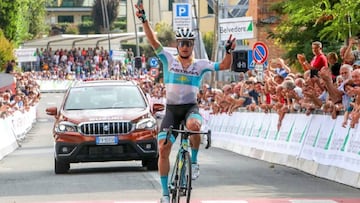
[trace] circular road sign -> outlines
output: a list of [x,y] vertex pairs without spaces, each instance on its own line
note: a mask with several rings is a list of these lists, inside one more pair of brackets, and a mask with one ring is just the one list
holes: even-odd
[[268,49],[266,45],[262,42],[256,42],[253,47],[252,54],[253,52],[253,59],[256,63],[261,64],[262,64],[267,60],[268,54]]
[[149,65],[152,67],[157,67],[158,65],[158,59],[155,57],[151,57],[149,61]]

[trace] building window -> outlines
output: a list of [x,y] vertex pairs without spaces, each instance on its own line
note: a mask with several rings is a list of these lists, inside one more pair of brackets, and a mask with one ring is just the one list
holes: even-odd
[[212,8],[208,5],[207,7],[208,13],[209,14],[214,14],[214,9]]
[[58,23],[74,23],[74,16],[58,16]]
[[173,10],[173,6],[174,0],[170,0],[168,1],[169,3],[169,11],[172,11]]

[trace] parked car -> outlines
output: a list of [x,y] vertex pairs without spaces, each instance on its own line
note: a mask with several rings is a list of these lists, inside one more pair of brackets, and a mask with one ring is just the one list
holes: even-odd
[[149,106],[149,102],[141,89],[134,81],[120,80],[100,80],[94,81],[82,82],[68,89],[59,108],[55,107],[47,107],[46,113],[56,118],[53,128],[53,135],[55,142],[54,170],[56,174],[68,173],[71,163],[88,162],[124,161],[135,160],[142,161],[142,166],[147,167],[148,170],[157,170],[158,154],[157,138],[158,126],[154,114],[158,111],[162,111],[165,106],[159,105]]

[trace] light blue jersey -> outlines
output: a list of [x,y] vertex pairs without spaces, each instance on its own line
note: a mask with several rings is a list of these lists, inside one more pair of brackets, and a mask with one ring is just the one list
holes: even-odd
[[160,59],[163,65],[163,72],[164,82],[166,90],[166,98],[167,104],[173,105],[186,104],[197,104],[197,96],[203,75],[208,71],[219,71],[219,63],[210,61],[206,59],[194,59],[192,64],[185,70],[176,56],[174,56],[169,52],[162,48],[164,47],[159,47],[156,51],[156,53]]

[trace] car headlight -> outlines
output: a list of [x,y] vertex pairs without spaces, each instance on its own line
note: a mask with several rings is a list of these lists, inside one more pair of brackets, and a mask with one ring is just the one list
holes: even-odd
[[64,121],[65,122],[61,122],[55,127],[55,131],[58,132],[77,132],[77,126],[74,124],[73,123]]
[[157,123],[156,124],[156,120],[152,117],[148,118],[146,118],[139,121],[136,125],[136,129],[151,129],[155,127]]

